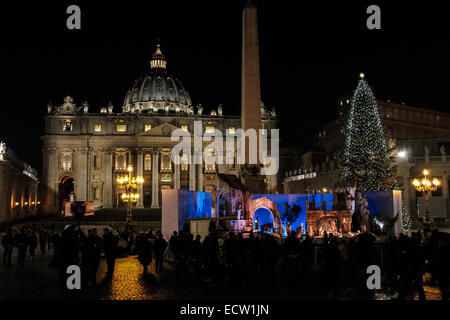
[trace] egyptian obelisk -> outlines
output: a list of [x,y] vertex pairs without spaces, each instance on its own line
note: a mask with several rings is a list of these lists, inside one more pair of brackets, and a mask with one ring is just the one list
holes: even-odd
[[[261,122],[261,99],[260,76],[259,53],[258,20],[258,15],[257,8],[254,1],[249,0],[243,11],[242,38],[242,60],[241,115],[241,127],[243,130],[254,129],[258,131],[262,127]],[[243,178],[246,185],[253,192],[264,192],[264,181],[252,174],[249,174],[249,167],[252,171],[259,172],[256,165],[249,164],[249,141],[247,140],[245,146],[245,162]]]

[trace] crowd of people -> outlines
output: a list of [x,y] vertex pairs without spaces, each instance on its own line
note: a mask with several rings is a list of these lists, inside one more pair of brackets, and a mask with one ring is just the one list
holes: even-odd
[[1,238],[4,249],[3,262],[4,267],[12,267],[12,255],[14,248],[17,248],[18,256],[17,265],[22,266],[24,265],[27,253],[28,251],[30,260],[34,260],[36,249],[39,248],[42,255],[45,255],[47,251],[51,250],[59,246],[59,240],[60,236],[59,233],[51,231],[41,227],[37,228],[33,227],[24,227],[17,230],[8,228]]
[[338,237],[325,233],[323,237],[314,238],[304,235],[299,238],[293,231],[288,237],[279,239],[264,233],[230,233],[225,235],[212,229],[203,240],[199,235],[195,236],[186,229],[175,232],[167,242],[159,231],[154,234],[151,230],[139,233],[128,230],[117,232],[105,227],[102,237],[94,227],[85,233],[76,225],[67,225],[61,233],[47,230],[41,227],[23,228],[17,231],[10,229],[1,237],[4,250],[3,265],[10,268],[13,249],[18,248],[17,266],[23,266],[27,253],[32,261],[39,245],[41,255],[52,250],[51,266],[59,270],[63,286],[67,278],[66,268],[71,265],[81,265],[86,283],[96,285],[102,251],[105,257],[107,268],[106,279],[112,279],[116,259],[119,253],[118,246],[120,240],[126,243],[124,250],[126,254],[136,255],[143,268],[143,273],[148,275],[148,267],[153,266],[151,272],[161,273],[164,269],[164,263],[173,265],[176,276],[182,278],[193,276],[195,280],[206,282],[216,282],[219,286],[226,283],[233,289],[247,289],[262,282],[266,288],[282,288],[289,287],[307,292],[308,288],[323,288],[329,298],[341,298],[352,291],[360,298],[373,298],[373,291],[366,287],[367,266],[376,265],[381,268],[382,288],[390,292],[391,296],[398,299],[412,299],[417,293],[420,299],[425,299],[423,275],[430,275],[430,281],[440,288],[442,299],[448,299],[448,288],[450,272],[450,244],[448,234],[435,231],[427,236],[419,232],[406,236],[402,234],[398,237],[378,237],[366,232],[353,237]]
[[[88,229],[86,234],[78,225],[65,225],[63,232],[56,232],[45,228],[39,225],[32,225],[15,230],[10,228],[2,235],[1,241],[4,248],[3,263],[4,268],[13,266],[12,260],[13,252],[17,248],[17,267],[23,266],[28,253],[30,262],[34,260],[36,248],[39,244],[40,254],[45,255],[47,251],[51,254],[50,267],[58,269],[64,288],[67,275],[66,271],[69,265],[80,265],[85,276],[82,280],[89,284],[97,285],[97,275],[103,251],[107,267],[106,279],[111,279],[114,273],[115,261],[118,256],[125,254],[136,254],[143,267],[143,272],[147,274],[149,266],[155,258],[155,271],[160,273],[163,269],[163,261],[167,246],[166,242],[159,231],[154,235],[150,229],[146,232],[137,232],[126,230],[120,233],[109,228],[104,228],[101,238],[96,228]],[[119,248],[119,239],[126,241],[126,248]]]
[[327,294],[326,298],[345,298],[345,293],[350,298],[374,298],[374,291],[369,289],[366,284],[368,276],[367,267],[373,265],[379,266],[381,270],[381,278],[383,291],[388,293],[390,298],[403,299],[413,299],[418,294],[419,299],[425,299],[423,275],[431,275],[430,284],[437,284],[441,292],[442,299],[448,300],[448,284],[450,273],[450,244],[448,234],[440,233],[436,230],[428,238],[418,232],[408,236],[401,234],[399,238],[391,237],[376,237],[370,233],[362,233],[352,237],[338,237],[325,233],[323,237],[314,239],[305,234],[299,239],[294,231],[286,239],[279,239],[264,233],[251,234],[247,237],[232,232],[223,239],[211,232],[201,243],[200,235],[196,237],[185,231],[173,234],[169,242],[177,272],[183,276],[191,272],[198,278],[208,281],[215,281],[220,284],[227,279],[231,288],[244,289],[263,283],[266,288],[283,289],[290,287],[298,291],[307,291],[312,288],[322,288]]

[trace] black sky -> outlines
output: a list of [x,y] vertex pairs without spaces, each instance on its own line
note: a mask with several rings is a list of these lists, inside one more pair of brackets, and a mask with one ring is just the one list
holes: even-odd
[[[41,139],[47,102],[60,105],[64,96],[70,94],[78,104],[87,99],[93,111],[112,101],[116,112],[120,111],[125,93],[133,81],[147,72],[150,58],[158,38],[166,55],[170,72],[183,81],[195,105],[200,102],[207,110],[222,104],[226,114],[240,114],[241,42],[241,18],[244,1],[134,1],[119,2],[81,1],[50,3],[40,1],[27,4],[21,2],[4,9],[1,20],[2,44],[2,116],[0,120],[0,140],[6,141],[21,158],[37,167],[41,167]],[[293,1],[259,1],[262,98],[267,107],[275,107],[279,116],[281,135],[284,142],[292,142],[308,148],[311,134],[335,115],[337,97],[351,94],[356,85],[359,72],[363,71],[377,98],[446,112],[450,109],[449,56],[450,37],[443,7],[438,3],[414,4],[410,2],[399,2],[396,7],[383,2],[336,3],[328,4],[321,2],[293,7]],[[365,27],[366,9],[369,4],[378,4],[382,11],[382,30],[370,31]],[[82,31],[66,30],[66,7],[71,4],[79,4],[82,12]]]

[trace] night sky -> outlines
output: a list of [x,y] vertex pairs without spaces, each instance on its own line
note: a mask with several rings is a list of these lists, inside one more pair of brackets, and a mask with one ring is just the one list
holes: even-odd
[[[2,10],[1,24],[2,40],[2,116],[0,120],[0,138],[24,160],[40,169],[42,160],[41,145],[47,102],[52,101],[54,105],[60,105],[66,95],[71,95],[79,106],[87,99],[91,111],[98,110],[112,100],[115,112],[120,112],[125,94],[131,84],[149,70],[149,61],[159,38],[168,62],[168,71],[181,80],[190,94],[194,104],[201,103],[207,111],[223,104],[225,114],[239,115],[240,111],[241,65],[241,20],[244,1],[125,1],[115,2],[85,1],[60,2],[52,5],[37,1],[27,4],[21,2]],[[327,4],[322,2],[294,7],[291,1],[259,1],[262,98],[266,106],[276,108],[283,142],[310,147],[312,134],[335,115],[338,97],[350,95],[356,86],[359,73],[363,71],[377,98],[447,112],[450,108],[449,51],[450,35],[444,8],[434,4],[426,7],[424,3],[400,2],[396,8],[382,2],[371,2],[355,4]],[[382,12],[382,30],[369,31],[364,24],[368,16],[365,12],[368,4],[379,4]],[[79,4],[82,12],[82,30],[66,30],[66,7],[71,4]]]

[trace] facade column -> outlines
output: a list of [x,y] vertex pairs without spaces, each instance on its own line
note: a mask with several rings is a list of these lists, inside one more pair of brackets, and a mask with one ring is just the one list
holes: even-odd
[[111,149],[106,149],[104,152],[104,156],[105,162],[104,166],[105,170],[105,180],[103,194],[103,206],[106,208],[112,208],[113,206],[113,186],[112,182],[113,178],[112,174],[113,166],[113,153]]
[[192,153],[193,155],[193,159],[192,157],[191,162],[189,165],[189,189],[190,191],[194,191],[197,190],[196,187],[196,169],[197,165],[195,163],[198,158],[200,153],[199,151],[194,149]]
[[196,165],[192,163],[190,164],[189,165],[189,190],[194,191],[196,190],[196,182],[195,175],[196,171],[195,169]]
[[174,164],[174,189],[180,189],[180,164]]
[[198,191],[204,191],[203,182],[203,175],[202,164],[199,164],[195,166],[197,166],[198,180]]
[[58,212],[58,178],[60,177],[57,176],[60,166],[58,162],[57,148],[48,148],[45,156],[44,165],[44,170],[43,174],[45,187],[46,187],[45,198],[43,202],[44,208],[44,212],[49,213],[54,213]]
[[[140,148],[138,148],[137,151],[137,162],[136,167],[137,165],[136,174],[138,176],[143,177],[143,150]],[[138,189],[139,198],[136,204],[137,209],[138,208],[142,208],[144,207],[143,202],[143,185],[142,187]]]
[[152,201],[151,208],[159,208],[159,167],[158,165],[159,151],[160,150],[156,149],[153,151],[152,162]]
[[87,193],[88,189],[87,183],[88,185],[88,156],[91,148],[80,148],[76,151],[78,151],[78,165],[75,169],[77,180],[76,197],[77,201],[88,201]]

